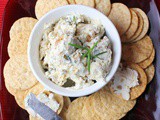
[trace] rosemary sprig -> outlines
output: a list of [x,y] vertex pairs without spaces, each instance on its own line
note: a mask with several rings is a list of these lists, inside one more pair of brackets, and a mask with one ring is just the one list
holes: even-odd
[[88,50],[88,48],[86,47],[81,46],[77,44],[68,43],[69,45],[74,47],[77,48]]
[[88,54],[87,63],[88,72],[90,73],[90,69],[91,59],[91,54]]
[[99,53],[93,56],[93,58],[97,58],[98,56],[103,54],[107,52],[108,51],[104,51],[104,52]]
[[91,53],[95,47],[95,45],[96,47],[99,41],[98,41],[95,43],[94,44],[84,55],[83,53],[82,59],[84,59],[89,53],[89,51],[91,55]]
[[97,43],[93,43],[95,44],[89,49],[86,47],[81,46],[76,44],[68,43],[69,45],[74,47],[77,48],[83,49],[86,50],[86,54],[85,52],[82,56],[82,58],[83,60],[86,56],[87,58],[87,66],[89,74],[90,72],[90,68],[91,60],[98,57],[98,56],[103,54],[107,52],[107,51],[99,53],[93,56],[92,57],[92,52],[93,50],[97,45],[99,41],[95,42]]
[[97,45],[99,41],[95,42],[97,43],[93,43],[95,44],[90,48],[90,52],[94,51],[93,50]]

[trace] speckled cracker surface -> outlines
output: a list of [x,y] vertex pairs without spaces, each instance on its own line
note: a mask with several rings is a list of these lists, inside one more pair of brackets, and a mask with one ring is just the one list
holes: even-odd
[[75,0],[76,4],[87,5],[85,6],[95,7],[95,3],[94,0]]
[[143,24],[144,22],[143,26],[142,31],[138,37],[136,38],[135,38],[134,42],[139,40],[143,38],[146,34],[148,32],[149,26],[149,21],[147,16],[141,9],[137,8],[133,8],[133,10],[141,15],[143,19]]
[[124,42],[129,42],[131,37],[135,34],[138,28],[138,17],[136,13],[132,10],[130,10],[131,12],[132,17],[131,24],[128,30],[126,30],[128,31],[124,33],[121,37],[121,41]]
[[11,28],[10,31],[10,41],[8,47],[8,53],[10,57],[11,57],[22,54],[27,54],[27,50],[29,37],[33,28],[37,22],[37,19],[36,19],[29,17],[23,17],[25,18],[21,18],[15,22],[14,23]]
[[61,6],[68,5],[68,4],[67,0],[38,0],[35,7],[35,13],[37,18],[39,19],[47,13],[53,9],[54,9]]
[[101,12],[103,13],[103,14],[108,16],[111,10],[111,4],[110,0],[95,0],[95,8]]
[[18,93],[15,94],[15,99],[17,103],[21,108],[25,109],[25,102],[24,101],[26,97],[29,93],[33,93],[33,94],[37,95],[44,90],[43,86],[39,83],[37,84],[31,88],[27,90],[23,91],[20,90],[16,92]]
[[136,12],[136,13],[138,17],[138,28],[135,34],[130,38],[130,42],[134,41],[134,39],[136,39],[141,33],[143,29],[144,23],[143,18],[139,12],[137,12],[133,9],[130,10],[133,10],[135,12]]
[[84,118],[87,120],[100,120],[100,116],[99,118],[98,113],[97,115],[94,109],[92,103],[93,105],[93,101],[95,94],[90,95],[87,99],[86,99],[82,112],[83,119]]
[[15,99],[17,104],[22,108],[25,109],[25,107],[24,100],[27,94],[27,91],[18,91],[15,95]]
[[120,119],[126,115],[128,111],[129,111],[135,106],[136,102],[136,100],[133,100],[127,101],[120,98],[119,98],[110,92],[110,91],[103,88],[104,89],[102,89],[97,93],[96,94],[93,100],[93,104],[95,112],[102,118],[99,119],[104,120],[107,118],[109,120],[116,120]]
[[147,59],[137,64],[144,69],[148,67],[150,65],[151,65],[155,57],[155,49],[153,49],[151,56]]
[[155,69],[153,64],[150,65],[150,66],[145,69],[145,70],[147,77],[147,82],[150,83],[151,82],[153,78],[155,73]]
[[4,70],[4,77],[9,85],[10,86],[15,89],[20,90],[26,90],[30,88],[36,84],[38,82],[34,76],[31,70],[30,69],[30,68],[27,57],[26,55],[17,55],[17,56],[10,58],[5,65]]
[[112,6],[111,11],[108,17],[109,17],[109,18],[113,23],[117,29],[120,35],[124,34],[129,28],[131,23],[131,14],[129,9],[128,8],[128,7],[121,3],[113,3]]
[[68,109],[70,104],[71,104],[71,102],[69,97],[63,97],[64,101],[64,105],[62,110],[59,115],[60,115],[60,116],[63,120],[67,120],[66,116],[67,112]]
[[130,94],[130,99],[132,100],[137,98],[145,91],[147,83],[147,78],[146,74],[142,68],[136,64],[130,63],[128,63],[128,67],[138,72],[138,75],[139,85],[132,88],[131,87]]
[[71,103],[67,111],[67,115],[66,116],[67,120],[83,120],[82,113],[82,109],[83,109],[86,98],[87,97],[81,97],[79,98],[78,98]]
[[122,47],[122,58],[123,60],[135,63],[139,63],[145,60],[150,57],[151,54],[153,49],[153,45],[151,40],[149,36],[145,36],[144,38],[139,41],[135,43],[124,45]]
[[5,81],[5,86],[7,90],[10,94],[14,96],[17,92],[17,90],[13,88],[8,84],[6,80]]

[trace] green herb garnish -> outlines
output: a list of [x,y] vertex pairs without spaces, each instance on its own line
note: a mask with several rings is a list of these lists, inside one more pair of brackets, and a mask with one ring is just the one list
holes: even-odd
[[86,54],[85,52],[82,56],[82,58],[83,60],[86,56],[87,58],[87,66],[89,74],[90,72],[90,68],[91,60],[98,57],[98,56],[103,54],[107,52],[107,51],[99,53],[93,56],[92,53],[93,50],[97,45],[99,41],[95,42],[97,43],[93,43],[95,44],[89,49],[86,47],[81,46],[76,44],[68,43],[69,45],[74,47],[77,48],[86,50]]
[[81,46],[77,44],[68,43],[69,45],[74,47],[77,48],[89,50],[87,49],[89,48]]
[[77,17],[73,16],[73,21],[76,22],[76,18]]
[[97,54],[93,56],[93,58],[97,58],[98,56],[103,54],[107,52],[107,51],[103,52]]
[[87,61],[87,65],[88,71],[90,74],[90,70],[91,58],[91,54],[88,54]]

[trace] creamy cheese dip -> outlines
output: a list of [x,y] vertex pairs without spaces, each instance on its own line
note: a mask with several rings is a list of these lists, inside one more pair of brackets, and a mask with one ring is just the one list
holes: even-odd
[[[60,105],[56,100],[54,97],[54,94],[50,92],[48,96],[45,92],[41,92],[43,93],[38,94],[36,98],[41,102],[43,103],[50,108],[55,112],[57,112],[60,106]],[[33,110],[31,110],[33,109],[29,107],[27,102],[29,95],[25,98],[25,107],[28,112],[32,117],[36,117],[40,119],[38,120],[43,120],[43,118]]]
[[[99,81],[105,81],[106,77],[110,70],[112,61],[112,54],[111,43],[109,39],[105,35],[105,30],[103,26],[100,21],[91,19],[83,15],[77,14],[70,14],[61,18],[55,23],[49,23],[44,26],[44,31],[42,39],[40,43],[40,58],[46,77],[52,81],[57,85],[73,89],[81,89],[89,86]],[[92,56],[94,56],[100,53],[104,52],[104,53],[95,58],[91,58],[90,63],[90,67],[88,68],[89,65],[87,63],[88,57],[81,58],[87,52],[85,49],[77,48],[73,46],[69,45],[69,43],[79,45],[90,49],[97,41],[98,43],[91,52]],[[87,70],[90,68],[90,71]],[[73,84],[71,85],[68,84]]]
[[129,68],[123,68],[122,64],[121,64],[113,78],[111,86],[112,90],[113,88],[114,93],[115,93],[122,96],[124,98],[122,99],[129,100],[130,96],[130,90],[131,88],[136,86],[139,85],[138,80],[138,75],[137,71],[134,70]]

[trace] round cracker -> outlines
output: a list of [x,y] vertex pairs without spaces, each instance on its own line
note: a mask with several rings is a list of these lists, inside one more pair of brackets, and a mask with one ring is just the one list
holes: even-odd
[[95,3],[94,0],[75,0],[75,3],[78,4],[84,5],[92,7],[95,7]]
[[129,28],[126,33],[124,33],[121,37],[121,41],[124,42],[128,42],[130,39],[136,32],[138,28],[138,17],[136,13],[132,10],[130,10],[131,12],[132,19],[131,24]]
[[153,46],[152,42],[149,36],[145,36],[144,38],[139,41],[135,43],[123,45],[122,48],[122,58],[123,60],[135,63],[139,63],[145,60],[150,57],[151,53],[152,55]]
[[33,28],[37,22],[37,19],[36,19],[29,17],[25,17],[23,18],[22,18],[16,21],[12,26],[10,30],[10,41],[8,47],[8,53],[10,57],[17,56],[15,55],[26,54],[27,56],[27,50],[29,37],[31,32]]
[[21,108],[25,109],[24,99],[25,99],[27,94],[27,90],[22,91],[21,90],[17,91],[17,93],[15,94],[15,98],[16,102]]
[[76,4],[75,1],[76,0],[67,0],[69,4]]
[[90,96],[86,99],[82,112],[83,119],[84,118],[87,120],[100,120],[100,118],[96,113],[93,108],[92,102],[93,104],[92,100],[94,96],[94,94]]
[[69,97],[63,97],[64,101],[64,105],[62,110],[60,114],[59,113],[60,117],[64,120],[67,120],[66,116],[67,112],[68,109],[70,104],[71,104],[71,101]]
[[142,33],[141,31],[140,35],[137,36],[139,37],[136,37],[133,41],[135,42],[141,39],[145,36],[148,31],[149,27],[149,21],[147,16],[141,9],[137,8],[134,8],[132,9],[141,15],[143,19],[143,21],[144,25],[143,23]]
[[155,57],[155,52],[154,47],[151,55],[148,59],[147,59],[137,64],[144,69],[148,67],[150,65],[151,65]]
[[153,78],[155,73],[155,69],[153,64],[151,64],[147,69],[146,67],[145,72],[147,76],[147,80],[149,84],[151,82]]
[[120,35],[124,34],[128,29],[130,27],[131,21],[131,15],[130,11],[127,6],[121,3],[114,3],[113,2],[111,11],[110,13],[108,17],[109,17],[109,18],[113,23],[117,29]]
[[143,29],[144,23],[143,18],[140,13],[136,11],[134,9],[130,9],[133,10],[135,12],[136,12],[136,13],[138,17],[138,28],[135,34],[130,38],[130,42],[131,42],[140,35]]
[[139,85],[132,88],[131,87],[130,94],[130,100],[133,100],[137,98],[145,91],[147,84],[147,77],[145,72],[144,71],[139,65],[131,63],[128,63],[127,66],[132,69],[138,72],[138,75]]
[[15,89],[20,90],[26,90],[30,88],[36,84],[38,82],[34,76],[31,70],[30,69],[30,68],[27,57],[26,55],[19,55],[15,56],[9,59],[5,65],[4,70],[4,77],[9,85],[10,86]]
[[45,88],[44,87],[41,83],[38,82],[37,84],[27,91],[27,95],[31,93],[32,93],[37,96],[39,93],[43,92]]
[[119,98],[110,92],[110,91],[103,88],[104,89],[102,89],[95,94],[94,98],[92,104],[93,102],[94,109],[96,113],[100,116],[102,120],[105,120],[107,118],[109,120],[115,120],[120,119],[126,115],[128,111],[129,111],[135,106],[136,102],[136,100],[131,100],[127,101],[120,98]]
[[38,20],[31,17],[25,17],[21,18],[16,21],[15,21],[10,30],[9,34],[11,39],[15,37],[17,37],[17,40],[19,36],[17,36],[21,33],[22,34],[30,34],[30,33],[37,22]]
[[95,0],[95,8],[101,12],[105,15],[107,15],[108,16],[110,12],[111,8],[111,4],[110,0]]
[[25,102],[24,101],[26,97],[30,92],[31,90],[32,92],[32,93],[36,95],[42,91],[43,90],[43,86],[39,83],[37,84],[28,90],[23,90],[25,91],[19,90],[18,89],[15,95],[15,99],[17,103],[21,108],[25,109]]
[[36,17],[39,19],[47,13],[53,9],[54,9],[61,6],[68,5],[68,2],[65,0],[39,0],[36,2],[35,11]]
[[82,120],[83,119],[82,114],[81,114],[83,109],[86,98],[87,97],[82,97],[78,98],[71,103],[67,111],[67,112],[66,116],[67,120]]
[[14,96],[17,92],[17,90],[13,88],[5,81],[5,86],[7,90],[10,94]]

